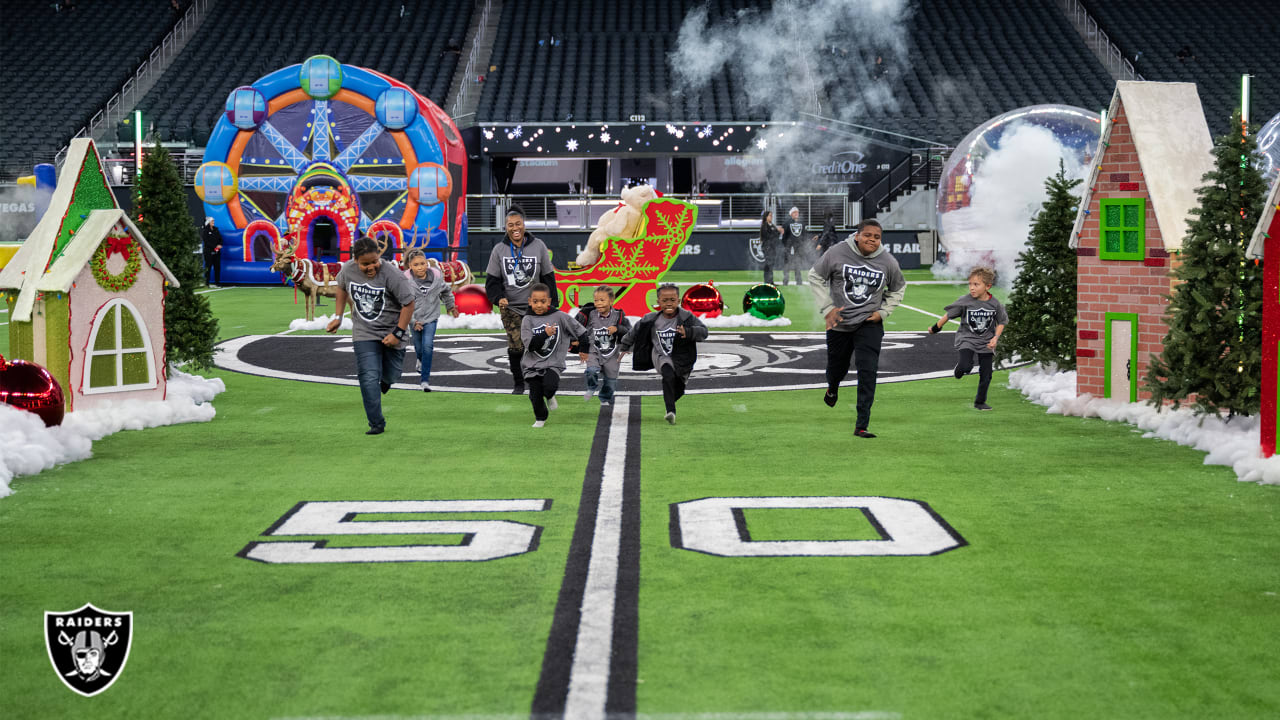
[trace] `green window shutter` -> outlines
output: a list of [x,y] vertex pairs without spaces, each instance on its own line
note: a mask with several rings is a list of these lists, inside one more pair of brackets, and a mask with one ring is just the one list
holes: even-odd
[[138,385],[148,383],[149,379],[147,356],[145,352],[124,353],[121,357],[123,364],[123,385]]
[[1099,258],[1105,260],[1116,260],[1141,261],[1145,255],[1145,198],[1104,198],[1099,201],[1100,241]]
[[104,355],[90,356],[90,388],[100,388],[113,387],[117,385],[117,369],[118,355]]
[[122,323],[121,328],[122,349],[140,349],[145,347],[139,327],[138,323],[132,311],[121,305],[121,319]]

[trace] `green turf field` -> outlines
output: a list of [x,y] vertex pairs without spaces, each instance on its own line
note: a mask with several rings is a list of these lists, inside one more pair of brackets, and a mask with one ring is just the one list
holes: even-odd
[[[643,397],[624,461],[597,466],[598,413],[569,387],[546,429],[532,430],[527,397],[393,391],[384,401],[390,431],[368,439],[355,388],[213,372],[227,383],[214,422],[119,433],[94,444],[94,458],[12,481],[14,494],[0,501],[0,718],[294,718],[527,717],[570,657],[557,635],[574,577],[591,576],[578,551],[606,546],[583,534],[584,478],[624,476],[619,574],[611,683],[619,683],[623,716],[850,720],[857,718],[1270,718],[1280,715],[1280,642],[1280,488],[1237,483],[1230,468],[1203,466],[1203,454],[1101,420],[1049,416],[995,379],[988,414],[971,410],[975,378],[882,384],[876,396],[873,442],[852,438],[853,388],[830,410],[815,390],[691,395],[680,402],[680,424],[666,425],[658,398]],[[738,543],[908,542],[921,528],[855,509],[760,507],[760,498],[899,498],[925,504],[959,539],[951,549],[930,555],[727,557],[700,552],[694,501],[742,497]],[[70,611],[86,603],[135,615],[128,664],[113,687],[88,700],[64,688],[50,665],[42,630],[44,611]],[[450,513],[356,513],[355,523],[444,520],[464,523],[441,534],[265,536],[302,502],[538,500],[537,509]],[[323,551],[362,547],[375,558],[405,545],[479,547],[495,520],[539,528],[534,549],[487,562],[373,562],[270,564],[242,557],[253,543],[326,541]],[[301,311],[286,288],[227,289],[209,294],[224,337],[282,332]],[[911,285],[902,308],[889,329],[921,330],[964,290],[961,285]],[[795,330],[820,330],[806,293],[791,291],[787,313]],[[731,309],[746,286],[725,287]],[[709,278],[680,273],[680,287]]]

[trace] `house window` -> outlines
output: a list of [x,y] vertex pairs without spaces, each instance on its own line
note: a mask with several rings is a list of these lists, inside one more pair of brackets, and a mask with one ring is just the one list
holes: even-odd
[[98,311],[90,337],[85,373],[86,382],[81,385],[85,394],[156,388],[153,353],[145,324],[134,305],[125,299],[113,299]]
[[1100,199],[1100,242],[1099,257],[1104,260],[1143,260],[1145,251],[1145,199],[1139,198]]

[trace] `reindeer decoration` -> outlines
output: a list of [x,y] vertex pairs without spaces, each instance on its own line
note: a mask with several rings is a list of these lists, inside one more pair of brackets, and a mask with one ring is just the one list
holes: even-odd
[[314,320],[315,309],[319,296],[336,297],[338,286],[335,278],[342,265],[338,263],[319,263],[306,258],[298,259],[296,255],[299,244],[297,240],[289,241],[283,239],[277,244],[272,246],[276,258],[271,267],[271,271],[282,272],[287,280],[293,281],[295,288],[295,303],[297,290],[305,295],[306,319],[310,321]]

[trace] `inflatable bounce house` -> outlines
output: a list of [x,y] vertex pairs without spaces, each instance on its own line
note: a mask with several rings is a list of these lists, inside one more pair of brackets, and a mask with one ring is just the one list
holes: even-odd
[[1135,402],[1150,396],[1139,389],[1153,355],[1160,355],[1166,328],[1164,317],[1173,282],[1170,263],[1180,251],[1192,209],[1199,205],[1196,193],[1204,174],[1213,169],[1212,142],[1194,83],[1118,82],[1100,138],[1100,148],[1086,180],[1070,242],[1078,255],[1077,276],[1078,300],[1077,393]]
[[282,238],[297,245],[298,258],[346,261],[353,240],[363,235],[385,237],[393,249],[411,243],[424,247],[429,256],[451,261],[466,244],[466,152],[455,124],[440,108],[403,83],[372,70],[340,63],[331,57],[321,55],[268,74],[251,85],[233,89],[211,135],[196,180],[196,190],[223,237],[222,278],[235,283],[279,282],[279,274],[271,271],[272,249]]
[[178,285],[175,278],[114,199],[95,148],[90,138],[73,139],[49,207],[32,233],[0,275],[0,293],[10,310],[9,336],[10,358],[30,361],[46,367],[62,388],[67,410],[88,408],[107,400],[163,400],[166,392],[164,307],[166,287]]

